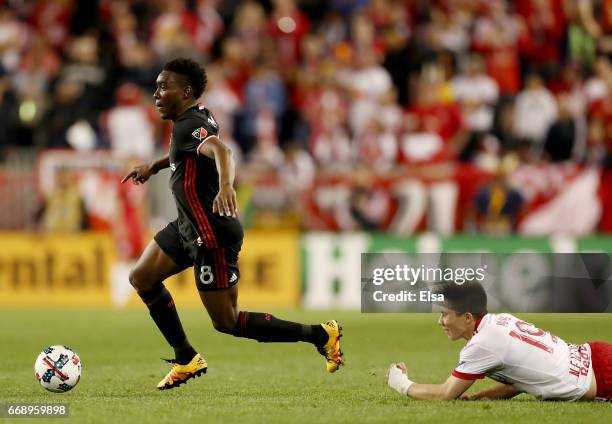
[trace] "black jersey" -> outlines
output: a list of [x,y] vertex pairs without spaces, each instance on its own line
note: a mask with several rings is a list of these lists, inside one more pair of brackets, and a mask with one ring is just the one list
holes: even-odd
[[181,114],[174,123],[170,144],[169,155],[171,173],[170,185],[178,212],[178,224],[181,237],[187,248],[199,246],[209,249],[234,245],[243,239],[243,231],[240,223],[235,217],[221,216],[212,212],[213,201],[219,190],[219,177],[215,160],[197,152],[199,146],[212,136],[219,136],[219,127],[211,113],[206,108],[193,107]]

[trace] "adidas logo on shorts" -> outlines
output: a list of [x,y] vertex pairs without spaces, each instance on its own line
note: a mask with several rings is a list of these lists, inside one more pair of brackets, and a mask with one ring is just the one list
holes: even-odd
[[238,278],[238,276],[234,273],[233,272],[231,278],[230,276],[229,282],[233,282],[237,280]]

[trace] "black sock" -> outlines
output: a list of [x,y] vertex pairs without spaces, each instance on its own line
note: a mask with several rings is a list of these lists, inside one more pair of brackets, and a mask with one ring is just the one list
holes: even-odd
[[321,346],[327,342],[328,338],[327,334],[320,325],[307,325],[278,319],[272,315],[267,313],[257,313],[241,311],[233,334],[237,337],[242,337],[254,339],[260,342],[293,342],[302,341],[311,343],[317,346]]
[[170,345],[174,348],[176,361],[180,364],[188,364],[197,353],[190,344],[185,334],[174,303],[172,296],[162,283],[150,291],[145,293],[138,293],[148,308],[152,318]]

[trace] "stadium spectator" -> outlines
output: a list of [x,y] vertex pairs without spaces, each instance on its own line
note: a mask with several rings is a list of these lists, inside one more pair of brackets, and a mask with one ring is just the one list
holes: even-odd
[[208,80],[211,88],[204,93],[205,99],[205,103],[209,109],[213,112],[215,119],[223,130],[224,142],[229,138],[233,138],[234,128],[234,121],[235,115],[239,110],[241,106],[241,99],[231,88],[221,68],[217,66],[210,66],[207,71]]
[[278,53],[279,62],[283,69],[290,68],[296,64],[300,58],[300,46],[302,38],[308,33],[310,27],[310,23],[307,15],[298,8],[295,0],[272,0],[273,8],[268,21],[268,33],[271,38]]
[[601,88],[596,86],[596,82],[592,89],[588,87],[584,77],[584,70],[576,63],[567,63],[561,70],[559,75],[550,79],[547,84],[548,89],[555,95],[563,94],[566,98],[567,105],[572,116],[577,119],[586,117],[585,116],[589,101],[589,96],[597,97]]
[[398,2],[394,2],[389,6],[393,9],[390,13],[391,23],[384,29],[382,37],[386,49],[383,64],[389,73],[395,87],[399,104],[403,107],[407,106],[409,96],[408,83],[409,75],[415,73],[418,68],[418,62],[414,48],[410,43],[411,39],[411,30],[409,25],[408,12],[405,6]]
[[545,158],[555,162],[566,161],[572,159],[581,162],[585,156],[586,144],[586,123],[582,117],[577,118],[572,115],[569,102],[569,96],[561,93],[557,98],[559,116],[551,125],[548,130],[544,145],[544,150]]
[[285,146],[284,153],[284,160],[279,170],[279,176],[284,183],[283,185],[288,197],[288,204],[295,208],[298,208],[299,196],[313,184],[315,176],[315,164],[309,153],[294,142],[290,142]]
[[361,50],[355,51],[355,59],[357,63],[356,69],[348,76],[346,81],[342,81],[345,85],[350,94],[351,98],[349,110],[349,123],[351,131],[357,135],[361,132],[372,118],[375,117],[384,98],[388,96],[393,87],[391,78],[386,69],[379,64],[379,60],[376,53],[373,48],[368,46]]
[[80,193],[76,176],[70,169],[60,169],[57,174],[55,188],[46,198],[40,212],[41,216],[41,226],[43,231],[52,232],[77,232],[88,228],[87,221],[87,215],[83,198]]
[[431,65],[415,83],[416,87],[416,96],[415,101],[406,111],[404,132],[401,141],[402,160],[406,162],[437,162],[454,160],[462,149],[466,139],[463,118],[459,107],[454,103],[448,103],[443,100],[444,94],[442,76],[439,68]]
[[72,35],[70,26],[73,15],[74,2],[67,0],[56,0],[52,1],[36,1],[30,10],[26,21],[54,47],[60,49],[70,40]]
[[346,229],[356,230],[377,231],[382,230],[382,225],[386,215],[388,206],[388,198],[379,188],[378,190],[371,184],[372,179],[365,168],[361,168],[356,171],[356,176],[354,185],[351,189],[349,204],[351,223],[351,227]]
[[596,51],[596,40],[601,34],[600,29],[592,15],[592,4],[590,0],[580,0],[576,1],[564,1],[565,14],[568,20],[567,37],[567,42],[568,56],[572,61],[576,61],[587,66],[591,66],[595,57]]
[[44,119],[45,137],[47,141],[46,146],[52,148],[71,148],[67,138],[67,132],[75,123],[82,119],[87,119],[88,115],[87,110],[83,108],[81,101],[83,93],[83,86],[74,81],[63,77],[56,82],[53,94],[54,107],[49,110]]
[[[104,0],[91,4],[82,1],[58,0],[29,2],[8,2],[0,11],[0,58],[5,78],[1,78],[3,146],[91,148],[106,147],[99,118],[117,110],[117,89],[127,81],[149,90],[161,61],[180,54],[194,57],[211,69],[211,82],[207,102],[224,128],[224,141],[238,146],[237,154],[245,154],[245,171],[254,159],[278,169],[286,141],[295,141],[308,150],[318,170],[346,171],[362,163],[376,168],[376,179],[391,173],[437,174],[439,168],[402,168],[399,164],[443,164],[445,169],[493,169],[506,152],[516,151],[523,162],[544,158],[602,166],[609,154],[605,135],[610,119],[603,106],[610,92],[612,37],[611,0],[522,0],[407,2],[392,0],[345,0],[332,2],[177,0],[156,2]],[[167,145],[169,132],[156,132],[154,145]],[[555,97],[561,98],[570,115],[556,105]],[[398,118],[398,109],[406,110],[406,116]],[[534,71],[541,76],[534,84]]]
[[230,36],[226,40],[233,39],[239,42],[235,44],[239,49],[240,53],[238,56],[248,63],[253,64],[261,53],[262,45],[266,39],[267,22],[266,21],[266,13],[262,5],[254,1],[245,1],[240,3],[237,7],[230,31]]
[[477,55],[472,55],[466,61],[464,65],[464,71],[452,79],[452,84],[453,92],[462,109],[467,128],[473,132],[485,132],[490,130],[493,124],[494,106],[498,102],[499,89],[496,81],[485,73],[485,65],[483,59]]
[[197,35],[199,24],[198,18],[192,11],[187,8],[185,0],[171,0],[162,3],[166,8],[156,17],[152,25],[151,43],[154,49],[159,58],[163,61],[178,55],[199,58],[205,53],[205,47],[199,44],[197,39]]
[[539,151],[545,138],[550,125],[557,117],[558,113],[557,104],[553,96],[543,83],[542,77],[535,73],[530,73],[526,78],[525,87],[518,95],[515,102],[514,133],[517,137],[530,140],[535,148]]
[[151,160],[156,152],[156,144],[157,134],[160,130],[160,121],[156,112],[149,102],[143,101],[144,94],[139,87],[131,83],[124,83],[117,90],[117,104],[109,110],[103,118],[103,126],[107,133],[111,150],[118,158],[145,160]]
[[268,50],[268,54],[261,58],[254,71],[244,88],[244,105],[241,111],[238,130],[240,135],[237,139],[246,154],[249,150],[263,139],[277,143],[283,117],[287,109],[287,96],[286,89],[277,70],[275,54]]
[[49,106],[47,96],[49,87],[58,74],[61,63],[58,56],[55,52],[40,35],[34,35],[28,44],[28,50],[22,55],[19,67],[13,78],[13,86],[15,87],[19,102],[20,118],[19,145],[24,146],[31,146],[37,144],[36,128],[40,126],[46,110]]
[[2,7],[0,10],[0,65],[6,70],[11,73],[16,70],[20,62],[20,57],[30,35],[31,31],[26,24],[18,19],[10,8]]
[[108,54],[100,51],[100,40],[94,35],[83,35],[72,39],[67,48],[68,60],[63,64],[58,77],[77,85],[80,92],[78,101],[79,107],[83,112],[89,115],[89,124],[93,126],[97,125],[97,119],[101,111],[105,109],[110,105],[112,100],[107,96],[114,88],[114,82],[111,77],[110,64],[102,62],[102,56]]
[[495,173],[495,178],[479,190],[475,199],[476,217],[476,221],[479,231],[486,234],[501,235],[516,232],[518,220],[523,206],[523,199],[519,191],[511,187],[508,183],[507,176],[511,169],[512,161],[509,156],[506,160],[500,162]]
[[470,40],[469,31],[466,22],[452,15],[450,9],[434,5],[430,12],[430,22],[424,29],[427,42],[427,46],[435,52],[447,51],[452,52],[455,57],[459,57],[463,56],[469,47]]
[[0,132],[3,136],[0,139],[0,162],[9,147],[18,145],[19,141],[18,131],[19,121],[17,102],[17,97],[11,85],[11,80],[2,67],[0,67],[0,116],[3,116],[0,120]]
[[535,69],[548,77],[552,76],[559,69],[563,43],[562,43],[566,24],[563,12],[563,0],[520,0],[515,2],[517,13],[521,15],[526,28],[526,35],[522,55],[523,64],[528,63],[531,69]]
[[487,73],[496,80],[503,95],[513,95],[520,89],[520,74],[519,51],[525,36],[525,25],[520,16],[508,13],[508,4],[502,0],[492,0],[483,5],[486,13],[474,20],[473,46],[474,50],[484,55],[487,65]]
[[216,9],[219,0],[197,0],[195,7],[195,15],[197,19],[196,27],[192,36],[194,43],[194,47],[199,51],[207,58],[211,55],[213,46],[218,37],[223,33],[224,25],[222,18]]
[[144,88],[148,88],[150,82],[155,80],[157,73],[158,64],[153,50],[142,36],[137,17],[130,9],[128,4],[123,2],[113,2],[111,10],[111,28],[117,49],[118,57],[118,63],[125,75],[125,80],[133,82]]
[[327,12],[322,19],[317,32],[325,41],[328,46],[335,46],[341,43],[347,39],[349,35],[349,24],[345,18],[338,12],[332,9],[327,11]]
[[227,80],[230,87],[240,99],[244,99],[244,88],[253,71],[255,58],[251,58],[248,53],[246,54],[243,53],[242,42],[237,36],[229,36],[223,40],[221,48],[222,52],[217,64],[221,67],[224,75]]
[[500,101],[497,105],[497,110],[495,114],[492,129],[483,138],[483,144],[495,145],[494,149],[500,152],[516,151],[522,143],[518,136],[514,132],[515,107],[513,101]]

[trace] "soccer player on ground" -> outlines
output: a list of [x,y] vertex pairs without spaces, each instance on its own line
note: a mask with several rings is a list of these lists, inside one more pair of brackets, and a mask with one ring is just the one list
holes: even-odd
[[173,299],[163,283],[165,279],[189,267],[194,266],[196,288],[216,330],[239,337],[251,338],[261,342],[293,342],[302,341],[312,343],[326,359],[327,372],[334,373],[343,362],[340,347],[341,328],[334,319],[318,325],[306,325],[281,320],[269,314],[241,311],[237,303],[239,277],[238,258],[243,239],[243,230],[237,217],[236,194],[233,187],[235,169],[231,151],[219,139],[219,128],[212,114],[197,103],[206,86],[207,80],[205,70],[192,60],[180,58],[167,62],[156,80],[155,103],[162,118],[174,121],[169,154],[153,163],[136,167],[126,175],[122,182],[131,180],[136,184],[144,183],[161,169],[171,168],[170,185],[178,211],[178,217],[158,233],[145,249],[130,274],[130,282],[149,309],[151,317],[175,352],[172,369],[157,386],[161,390],[174,388],[207,371],[207,365],[204,359],[190,344],[182,327]]
[[[438,322],[451,340],[466,339],[467,343],[460,352],[459,364],[443,384],[418,384],[409,379],[406,365],[402,363],[391,364],[386,376],[386,383],[401,394],[416,399],[428,400],[477,399],[508,399],[524,392],[544,400],[612,400],[612,344],[603,342],[591,342],[580,345],[569,344],[551,333],[542,330],[509,314],[487,314],[487,295],[479,283],[467,283],[463,285],[449,284],[438,291],[444,295],[444,302]],[[495,386],[468,397],[462,395],[475,381],[486,376],[498,382]]]

